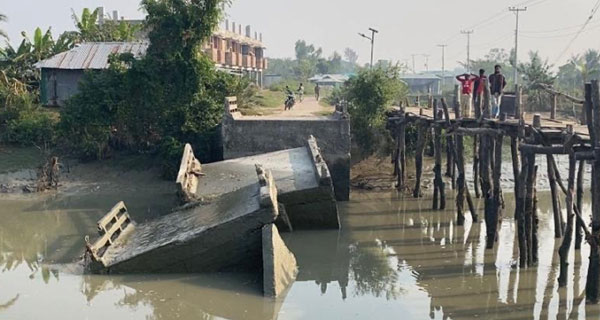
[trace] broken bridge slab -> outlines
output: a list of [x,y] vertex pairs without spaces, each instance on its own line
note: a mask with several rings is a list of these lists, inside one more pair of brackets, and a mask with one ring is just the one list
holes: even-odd
[[[293,229],[339,229],[338,209],[330,173],[314,137],[310,137],[305,147],[285,150],[202,165],[202,175],[197,179],[196,188],[188,191],[197,200],[210,202],[211,199],[254,183],[254,164],[260,163],[271,170],[278,189],[279,201],[284,204],[286,215],[282,214],[282,218],[287,215]],[[284,232],[284,223],[278,220],[278,227]],[[184,161],[191,156],[187,152],[182,160]]]

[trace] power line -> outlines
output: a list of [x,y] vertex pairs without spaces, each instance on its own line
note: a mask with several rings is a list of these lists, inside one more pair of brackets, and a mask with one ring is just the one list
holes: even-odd
[[586,19],[585,23],[581,26],[581,28],[575,35],[571,40],[566,47],[560,54],[556,59],[554,63],[555,64],[559,61],[570,48],[575,41],[584,30],[591,21],[596,13],[600,7],[600,0],[598,0],[592,10],[590,16]]

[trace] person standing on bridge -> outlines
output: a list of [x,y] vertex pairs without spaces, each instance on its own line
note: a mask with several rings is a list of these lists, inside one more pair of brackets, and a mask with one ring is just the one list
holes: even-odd
[[473,83],[477,78],[477,76],[473,74],[469,74],[465,73],[456,77],[456,78],[461,84],[461,97],[460,101],[461,107],[461,117],[471,118],[472,103],[472,99]]
[[494,74],[489,76],[489,83],[491,91],[492,99],[492,117],[497,118],[500,113],[502,98],[506,84],[506,80],[501,71],[501,66],[496,64]]
[[[477,76],[474,82],[474,91],[473,102],[475,106],[475,108],[479,108],[480,111],[481,109],[481,98],[483,94],[484,88],[485,88],[484,81],[487,80],[487,76],[485,74],[485,70],[480,68],[479,72],[479,76]],[[478,115],[477,111],[475,114]]]

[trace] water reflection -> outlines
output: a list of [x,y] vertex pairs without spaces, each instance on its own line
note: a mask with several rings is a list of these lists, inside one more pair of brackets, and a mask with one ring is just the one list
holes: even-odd
[[[0,314],[0,318],[62,318],[68,309],[75,318],[103,319],[107,317],[135,319],[175,319],[179,318],[212,319],[390,318],[400,315],[404,319],[532,319],[581,319],[600,316],[599,306],[586,306],[584,294],[589,248],[585,244],[580,251],[571,250],[567,288],[557,288],[559,243],[553,236],[551,206],[548,195],[540,194],[539,266],[523,270],[519,268],[511,195],[506,195],[506,210],[499,231],[498,242],[494,250],[485,250],[485,224],[467,221],[464,227],[454,225],[455,214],[452,209],[434,212],[429,210],[430,200],[406,198],[390,193],[360,193],[353,195],[352,202],[341,204],[343,231],[297,232],[283,235],[285,241],[294,253],[299,265],[298,279],[283,298],[275,300],[262,298],[260,274],[215,274],[211,275],[83,276],[48,266],[74,261],[81,255],[83,235],[93,232],[95,222],[106,209],[105,205],[121,195],[111,194],[40,199],[0,200]],[[130,200],[133,213],[142,212],[138,219],[167,213],[170,206],[149,197]],[[588,213],[591,207],[587,202],[582,209]]]

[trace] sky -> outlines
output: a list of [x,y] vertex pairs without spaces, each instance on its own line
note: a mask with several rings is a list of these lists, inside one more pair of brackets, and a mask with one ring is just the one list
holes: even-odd
[[[262,33],[268,57],[294,57],[294,44],[299,38],[322,48],[325,56],[330,56],[335,51],[342,53],[345,48],[353,48],[359,55],[359,62],[368,63],[370,56],[370,42],[366,39],[359,37],[358,32],[368,33],[369,26],[379,30],[375,42],[375,59],[398,61],[412,65],[412,55],[415,55],[415,64],[417,71],[431,70],[441,69],[442,58],[440,44],[446,44],[446,69],[451,70],[467,57],[467,38],[460,30],[474,30],[471,39],[471,59],[481,58],[492,48],[503,48],[509,51],[514,47],[515,14],[508,11],[508,6],[527,6],[527,11],[520,13],[519,61],[526,60],[528,51],[537,51],[553,65],[563,65],[569,58],[590,48],[600,49],[600,12],[596,13],[582,33],[572,41],[600,0],[412,0],[372,0],[368,1],[342,0],[235,0],[227,10],[227,19],[246,25],[251,25],[254,30]],[[0,12],[8,16],[8,22],[0,25],[0,29],[7,31],[13,44],[19,44],[21,31],[26,30],[30,35],[37,26],[44,28],[51,27],[55,34],[73,29],[72,10],[78,13],[85,7],[105,6],[105,11],[119,10],[120,15],[132,19],[143,17],[138,0],[0,0]]]

